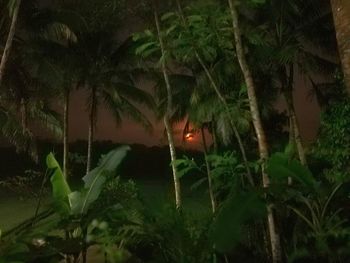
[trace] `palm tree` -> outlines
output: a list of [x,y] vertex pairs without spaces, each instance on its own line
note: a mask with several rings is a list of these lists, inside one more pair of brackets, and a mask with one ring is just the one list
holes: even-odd
[[[176,0],[176,3],[180,20],[184,31],[180,33],[176,32],[176,42],[181,43],[180,45],[185,45],[180,42],[183,42],[190,45],[186,48],[181,48],[186,50],[182,56],[186,59],[180,58],[185,61],[188,57],[194,56],[194,60],[199,64],[205,74],[210,86],[215,92],[220,101],[225,107],[226,113],[230,122],[231,128],[233,131],[237,141],[247,173],[248,178],[252,178],[252,176],[248,162],[246,151],[240,134],[238,130],[237,125],[235,121],[231,115],[227,99],[221,89],[219,84],[210,68],[207,64],[202,53],[209,53],[205,46],[201,51],[200,44],[200,40],[196,38],[196,34],[192,32],[190,28],[195,28],[194,31],[196,30],[196,26],[190,25],[188,20],[185,15],[182,8],[180,1]],[[169,29],[170,32],[175,30],[170,30],[170,29],[174,27],[174,21],[172,21]],[[182,35],[186,37],[186,33],[188,38],[192,40],[188,41],[188,39],[180,39]],[[200,27],[204,27],[207,25],[201,24]],[[200,32],[202,28],[197,29],[197,31]],[[216,32],[212,33],[211,34],[216,36]],[[198,26],[198,22],[194,24]],[[192,55],[188,55],[192,52]]]
[[[232,25],[234,36],[237,59],[241,68],[247,88],[248,95],[253,125],[257,136],[259,148],[260,157],[263,163],[262,168],[263,185],[265,188],[269,187],[270,181],[266,172],[265,163],[269,156],[267,140],[263,126],[260,112],[256,95],[256,89],[251,70],[247,62],[246,55],[244,51],[239,23],[238,13],[236,8],[237,2],[236,0],[228,0],[228,2],[230,9],[232,21]],[[281,262],[282,260],[282,254],[280,242],[280,238],[277,231],[274,214],[271,205],[268,205],[268,223],[270,239],[272,251],[272,259],[274,263]]]
[[75,53],[73,48],[77,40],[75,33],[69,28],[69,25],[64,23],[63,18],[62,22],[56,22],[55,20],[49,21],[45,28],[38,38],[38,50],[37,54],[40,66],[38,70],[47,83],[52,83],[52,79],[56,79],[52,87],[62,97],[63,123],[63,132],[62,136],[63,148],[63,174],[67,177],[69,173],[69,131],[70,99],[71,91],[79,85],[78,80],[78,74],[80,66],[78,57]]
[[167,95],[167,105],[165,114],[163,119],[167,135],[170,153],[174,184],[175,192],[175,200],[176,206],[179,210],[182,204],[181,197],[181,188],[180,181],[177,174],[177,170],[175,165],[176,157],[176,152],[173,132],[170,120],[172,115],[173,106],[172,99],[172,87],[170,82],[169,77],[168,71],[166,63],[166,52],[165,45],[163,40],[162,33],[160,26],[158,11],[158,8],[156,0],[153,0],[154,16],[157,31],[157,35],[160,47],[161,55],[162,56],[161,61],[161,69],[166,87]]
[[[226,127],[220,127],[221,136],[223,141],[230,141],[227,137],[231,137],[230,128],[230,123],[227,119],[226,111],[222,107],[218,107],[220,104],[214,93],[213,96],[207,96],[203,97],[203,100],[198,100],[193,104],[191,106],[188,113],[188,118],[187,123],[183,132],[185,138],[188,133],[189,125],[192,124],[195,128],[190,132],[199,132],[201,137],[205,164],[207,174],[208,188],[212,211],[214,215],[217,209],[217,204],[213,187],[213,182],[211,168],[208,156],[210,153],[205,133],[205,128],[214,135],[215,131],[210,129],[213,124],[214,115],[216,118],[216,122],[220,123]],[[254,185],[253,179],[247,175],[250,184]]]
[[[43,37],[47,38],[47,32],[52,30],[58,32],[58,28],[64,25],[57,22],[52,15],[44,9],[39,9],[36,1],[23,2],[19,8],[21,1],[11,1],[9,6],[11,10],[20,9],[24,11],[21,15],[21,28],[17,29],[16,38],[18,41],[11,43],[11,49],[16,51],[12,56],[8,56],[6,60],[6,69],[2,79],[2,83],[7,86],[9,90],[3,90],[3,96],[2,101],[3,105],[7,105],[11,104],[18,105],[21,117],[22,139],[17,137],[17,143],[15,142],[18,147],[35,149],[34,134],[30,127],[36,114],[37,121],[44,123],[52,129],[56,135],[62,134],[60,122],[57,113],[50,110],[49,103],[55,91],[52,84],[53,80],[60,81],[56,70],[47,58],[53,56],[56,52],[45,53],[42,44]],[[15,125],[14,118],[7,118],[7,124]],[[11,127],[11,125],[6,125],[3,127]],[[6,128],[2,131],[6,134]]]
[[26,50],[21,46],[14,46],[16,53],[9,58],[7,65],[7,69],[3,79],[3,84],[6,89],[2,90],[1,95],[0,105],[4,117],[1,122],[2,134],[10,140],[16,146],[18,150],[23,151],[30,152],[33,158],[37,158],[36,151],[34,133],[37,132],[32,129],[31,124],[35,122],[54,132],[55,135],[61,136],[61,124],[57,113],[51,110],[49,106],[49,99],[51,98],[53,90],[36,73],[34,61],[30,59],[30,45],[26,41]]
[[[125,57],[127,53],[126,45],[128,41],[119,46],[114,36],[110,33],[117,30],[116,26],[123,17],[118,11],[119,3],[113,0],[101,1],[97,0],[89,1],[65,1],[59,2],[52,8],[54,13],[57,8],[59,11],[56,15],[60,21],[67,21],[68,31],[72,31],[74,41],[70,41],[66,49],[68,51],[66,63],[73,65],[64,72],[70,71],[73,67],[74,75],[71,79],[70,85],[63,90],[65,94],[65,101],[68,102],[69,94],[66,88],[70,89],[74,86],[85,89],[89,95],[87,103],[88,107],[89,123],[87,158],[87,164],[86,169],[87,173],[90,171],[93,151],[92,150],[98,106],[103,102],[110,110],[114,116],[117,124],[121,123],[123,115],[131,117],[150,129],[151,125],[147,119],[137,107],[132,103],[146,104],[151,107],[152,103],[149,95],[141,90],[135,87],[130,71],[123,65],[121,56]],[[65,103],[65,112],[68,112],[68,103]],[[66,15],[66,17],[61,17],[62,10]]]
[[81,58],[82,64],[82,69],[80,73],[80,83],[89,93],[88,103],[89,117],[88,152],[87,157],[87,172],[90,171],[92,156],[92,145],[94,138],[95,125],[96,121],[98,105],[103,101],[104,103],[112,113],[115,119],[117,124],[121,124],[123,116],[132,118],[143,125],[150,130],[152,126],[140,109],[132,103],[142,104],[148,107],[153,107],[152,99],[148,93],[136,87],[131,72],[126,69],[120,61],[119,55],[125,52],[125,44],[118,46],[108,32],[98,32],[96,33],[89,33],[81,35],[76,47],[76,51]]
[[318,54],[314,50],[320,50],[327,54],[331,54],[331,41],[325,41],[324,35],[330,34],[329,30],[331,23],[331,17],[328,11],[329,6],[323,6],[317,1],[312,0],[301,2],[293,0],[287,1],[271,1],[263,7],[261,11],[255,18],[256,23],[252,28],[256,29],[262,28],[260,35],[265,38],[255,51],[254,55],[259,57],[258,61],[265,61],[262,63],[258,63],[258,67],[265,71],[278,83],[280,91],[286,102],[287,110],[289,121],[290,144],[296,145],[300,161],[303,165],[307,165],[306,158],[297,118],[295,112],[293,94],[295,83],[294,76],[297,69],[304,75],[317,74],[326,72],[328,73],[333,72],[335,65]]
[[[214,91],[214,96],[219,98],[219,105],[226,105],[225,109],[223,112],[229,122],[228,129],[233,132],[238,142],[239,148],[241,151],[244,163],[247,169],[247,175],[251,183],[253,183],[246,155],[236,122],[232,120],[234,117],[231,110],[232,106],[228,104],[228,100],[221,84],[215,76],[216,76],[215,66],[211,65],[210,69],[197,50],[196,45],[197,39],[189,32],[188,27],[179,2],[178,5],[180,21],[166,21],[162,20],[166,27],[169,23],[169,29],[168,26],[161,37],[167,37],[167,44],[168,44],[166,52],[167,58],[171,55],[174,59],[172,63],[176,62],[191,69],[193,77],[192,78],[198,82],[204,82],[198,79],[205,79],[205,88],[209,88]],[[159,40],[154,40],[151,31],[142,35],[139,34],[135,36],[135,40],[138,40],[146,38],[148,42],[137,48],[136,53],[148,57],[156,51],[159,51],[159,46],[154,43],[159,43]],[[177,108],[185,102],[190,104],[191,92],[186,98],[184,95],[182,100],[176,103],[173,108]],[[173,75],[171,75],[167,72],[169,83],[171,87],[173,96],[178,91],[174,91],[178,87],[173,85],[172,80]],[[180,33],[174,29],[174,23],[180,30],[185,29]],[[177,36],[185,35],[184,40]],[[187,109],[191,109],[191,105],[186,105]],[[198,71],[197,64],[198,64],[202,71]],[[176,117],[184,118],[186,114]],[[197,62],[193,68],[193,60]],[[175,43],[181,43],[178,47]],[[195,56],[194,59],[187,59],[192,57]],[[194,87],[199,84],[198,83],[193,85]],[[205,34],[203,38],[208,37]],[[172,105],[174,100],[172,97]],[[163,55],[161,60],[164,60]]]
[[349,40],[350,36],[350,2],[346,0],[330,0],[331,3],[335,29],[337,38],[338,46],[339,53],[342,64],[345,82],[348,91],[350,94],[350,44]]
[[8,4],[10,8],[10,13],[12,17],[11,20],[11,24],[9,32],[7,38],[5,46],[3,50],[0,65],[0,88],[2,83],[2,82],[5,71],[6,64],[9,58],[10,53],[16,30],[16,27],[18,19],[19,12],[21,4],[21,0],[10,0]]

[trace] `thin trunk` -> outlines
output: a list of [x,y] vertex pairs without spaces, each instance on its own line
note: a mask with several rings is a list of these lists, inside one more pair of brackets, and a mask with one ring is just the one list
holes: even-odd
[[[31,134],[28,128],[28,116],[27,101],[25,98],[21,98],[20,105],[21,123],[22,133],[24,140],[24,145],[21,146],[21,147],[24,151],[25,152],[29,152],[30,148],[30,143],[31,137],[30,139]],[[36,153],[31,152],[31,156],[36,160]]]
[[[287,110],[289,126],[289,145],[293,145],[295,142],[295,136],[294,131],[295,131],[293,119],[292,121],[292,115],[291,111],[287,105]],[[286,99],[284,100],[287,101],[287,99],[285,95],[282,96]],[[288,103],[287,104],[288,106]]]
[[306,166],[307,164],[304,148],[302,144],[302,140],[300,134],[299,127],[296,115],[292,103],[288,97],[289,95],[288,95],[284,93],[284,97],[287,102],[287,109],[289,117],[289,144],[291,145],[295,144],[299,159],[302,165]]
[[20,105],[21,118],[22,134],[25,135],[27,134],[28,130],[27,112],[27,103],[25,98],[21,98]]
[[5,73],[6,64],[9,58],[9,56],[12,46],[13,40],[15,35],[17,22],[18,20],[18,16],[21,4],[21,0],[17,0],[17,2],[12,15],[11,25],[5,46],[2,56],[0,64],[0,88],[2,84],[3,77]]
[[349,42],[350,36],[350,0],[331,0],[332,9],[335,28],[338,45],[339,54],[342,64],[345,82],[346,87],[349,94],[350,94],[350,40]]
[[[205,135],[203,125],[201,128],[201,133],[203,146],[204,154],[205,161],[207,174],[208,186],[209,195],[211,203],[212,210],[212,214],[215,215],[217,207],[215,197],[215,195],[213,187],[211,169],[210,164],[208,158],[208,148]],[[216,263],[217,261],[216,249],[216,245],[214,243],[213,248],[213,262]]]
[[285,66],[282,70],[280,74],[282,89],[282,93],[284,97],[286,102],[289,121],[289,144],[294,144],[295,142],[295,131],[293,117],[291,116],[295,115],[294,110],[293,95],[294,75],[294,67],[292,63],[289,70],[290,72],[288,77],[286,73],[287,70]]
[[166,65],[165,56],[165,48],[163,40],[161,34],[159,19],[157,8],[157,4],[155,0],[153,0],[154,8],[154,17],[158,35],[162,56],[161,62],[161,67],[167,91],[167,107],[166,112],[164,118],[164,123],[166,130],[168,141],[170,151],[172,171],[173,173],[174,186],[175,190],[175,196],[176,206],[178,209],[181,208],[181,188],[180,181],[177,175],[177,170],[175,165],[176,157],[176,152],[173,133],[172,127],[170,123],[170,119],[172,110],[172,90],[170,82]]
[[[242,140],[236,125],[230,113],[229,107],[227,102],[216,83],[211,73],[201,57],[195,47],[195,55],[197,60],[201,66],[205,73],[212,87],[217,95],[219,99],[223,104],[225,108],[226,113],[229,119],[231,127],[233,131],[239,146],[239,147],[243,160],[247,173],[247,177],[251,185],[254,186],[254,183],[246,153]],[[182,8],[179,0],[176,0],[177,5],[179,14],[183,24],[186,28],[188,27],[186,19],[184,16]]]
[[[282,93],[287,105],[287,110],[289,126],[289,141],[288,143],[289,147],[292,147],[294,152],[295,140],[295,133],[294,123],[292,118],[292,114],[290,108],[289,109],[288,104],[286,96],[284,93]],[[288,177],[288,185],[292,185],[293,183],[293,179],[290,177]]]
[[286,73],[287,69],[283,69],[281,72],[282,92],[286,102],[289,116],[290,127],[289,130],[290,136],[290,140],[294,140],[291,142],[296,144],[299,159],[302,165],[307,166],[307,162],[305,152],[303,145],[302,140],[300,133],[299,124],[296,115],[294,105],[293,95],[294,75],[294,69],[293,65],[290,65],[289,70],[289,77]]
[[292,112],[291,120],[293,124],[294,132],[294,138],[296,143],[299,159],[302,165],[307,166],[307,161],[305,152],[300,133],[299,126],[296,115],[294,109]]
[[64,119],[63,138],[63,172],[65,177],[67,178],[68,176],[68,164],[69,144],[69,110],[70,96],[70,92],[68,89],[64,91]]
[[[229,5],[232,19],[236,51],[237,58],[241,68],[247,88],[249,102],[253,125],[257,136],[259,148],[260,157],[262,161],[262,176],[263,186],[268,189],[270,182],[268,176],[266,172],[266,162],[269,156],[268,150],[268,146],[265,133],[263,127],[259,109],[256,96],[256,90],[251,71],[247,63],[243,47],[239,25],[238,14],[236,8],[237,0],[228,0]],[[273,210],[273,206],[271,204],[267,206],[268,218],[268,225],[271,245],[272,255],[272,261],[275,263],[282,262],[282,257],[280,239],[279,235],[276,228],[275,218]]]
[[212,213],[215,214],[216,210],[216,205],[215,196],[212,183],[211,171],[210,164],[208,160],[208,149],[205,135],[203,126],[202,128],[201,126],[201,133],[202,141],[203,145],[204,155],[206,166],[207,173],[208,185],[209,194],[211,202],[212,209]]
[[302,139],[300,134],[300,130],[299,125],[295,111],[294,104],[293,94],[294,78],[294,67],[292,63],[289,68],[289,76],[288,83],[289,97],[291,120],[293,131],[295,141],[297,148],[299,158],[302,165],[307,166],[307,161],[304,148],[303,146]]
[[254,186],[254,183],[249,165],[248,159],[246,155],[246,153],[243,142],[236,125],[232,117],[231,118],[229,107],[225,98],[222,94],[219,88],[213,78],[209,70],[202,59],[197,52],[195,54],[199,63],[204,70],[209,80],[219,99],[223,104],[227,115],[229,119],[231,127],[237,140],[238,144],[243,160],[246,169],[247,175],[247,177],[251,185]]
[[218,152],[218,145],[216,131],[216,127],[214,117],[211,122],[211,126],[212,136],[213,143],[214,153],[217,154]]
[[166,130],[169,147],[170,154],[171,160],[171,164],[173,176],[175,195],[175,201],[177,209],[181,208],[182,201],[181,200],[181,186],[180,181],[177,175],[177,170],[175,164],[176,158],[176,150],[174,140],[173,131],[167,113],[164,117],[164,123]]
[[88,174],[89,173],[91,169],[92,157],[92,145],[94,138],[95,119],[96,105],[96,88],[94,87],[92,87],[91,100],[91,106],[89,116],[89,125],[88,144],[87,161],[86,174]]

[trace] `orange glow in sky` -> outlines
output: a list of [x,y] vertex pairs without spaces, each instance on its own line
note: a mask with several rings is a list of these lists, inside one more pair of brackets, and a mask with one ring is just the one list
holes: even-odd
[[186,141],[193,141],[194,137],[194,134],[192,133],[187,133],[185,136]]

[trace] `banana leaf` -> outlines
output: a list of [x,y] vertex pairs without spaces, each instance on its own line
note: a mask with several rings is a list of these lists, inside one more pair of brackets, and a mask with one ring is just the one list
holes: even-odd
[[47,156],[46,161],[47,167],[53,171],[53,173],[50,179],[52,186],[52,190],[54,207],[57,213],[58,213],[62,216],[67,216],[69,215],[71,210],[70,208],[69,199],[68,197],[71,192],[71,190],[64,176],[60,166],[56,159],[55,158],[53,153],[51,153]]
[[266,206],[264,202],[256,192],[243,192],[234,194],[224,202],[221,208],[215,218],[210,230],[209,235],[216,247],[218,251],[225,253],[230,251],[234,248],[241,242],[244,240],[246,228],[245,227],[247,223],[260,220],[266,216]]
[[317,186],[317,182],[309,169],[301,164],[298,160],[290,159],[288,155],[284,153],[274,153],[270,158],[267,163],[267,172],[271,179],[272,183],[276,182],[280,182],[282,181],[287,182],[288,178],[292,178],[295,181],[306,187],[310,190],[314,190]]
[[85,176],[83,178],[84,184],[84,188],[80,191],[76,191],[69,194],[69,199],[71,207],[71,213],[74,215],[83,215],[87,213],[92,203],[97,200],[102,190],[104,184],[109,176],[114,173],[126,155],[130,148],[129,146],[122,146],[108,153],[107,155],[103,156],[98,166]]

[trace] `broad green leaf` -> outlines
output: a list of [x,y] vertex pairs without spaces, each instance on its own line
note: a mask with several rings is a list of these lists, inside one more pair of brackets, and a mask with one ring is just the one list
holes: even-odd
[[173,25],[166,30],[166,35],[168,35],[172,33],[177,27],[177,25],[175,24]]
[[234,194],[224,203],[215,220],[211,228],[210,236],[220,252],[227,252],[234,248],[242,239],[244,235],[243,231],[244,229],[244,225],[251,220],[258,220],[264,217],[266,213],[266,205],[256,193],[250,192]]
[[146,50],[151,49],[155,49],[153,48],[157,47],[157,42],[151,41],[153,42],[149,42],[142,45],[135,50],[135,54],[138,55],[143,55]]
[[147,30],[144,31],[144,34],[149,37],[153,37],[154,35],[152,31],[147,29]]
[[99,165],[89,173],[83,177],[84,187],[82,191],[77,191],[70,193],[69,198],[70,203],[71,207],[71,213],[75,215],[82,215],[87,213],[92,203],[97,200],[102,190],[104,184],[108,176],[112,174],[118,167],[126,155],[130,148],[129,146],[122,146],[110,152],[106,155],[102,156],[102,158]]
[[272,181],[286,181],[289,177],[297,181],[311,190],[315,189],[317,183],[315,179],[309,169],[296,160],[290,159],[288,155],[284,153],[275,153],[270,158],[267,163],[267,171]]
[[71,192],[71,190],[64,176],[60,166],[56,159],[55,158],[53,153],[51,153],[47,156],[46,161],[47,167],[53,171],[53,173],[50,179],[52,186],[52,191],[54,203],[55,209],[56,207],[57,212],[63,216],[69,215],[70,211],[70,208],[69,201],[68,197]]
[[288,143],[286,147],[284,152],[287,156],[290,159],[294,157],[296,153],[296,147],[295,143]]
[[201,170],[200,168],[193,159],[187,158],[189,157],[184,156],[183,159],[178,159],[171,163],[175,165],[177,170],[177,177],[180,178],[181,178],[189,173],[194,171],[198,171],[201,172]]
[[196,190],[198,188],[204,183],[208,181],[208,178],[206,177],[204,177],[202,178],[197,181],[191,186],[191,190]]
[[199,15],[190,15],[192,16],[188,16],[188,21],[191,23],[197,22],[201,22],[203,21],[203,17]]
[[167,12],[169,13],[165,13],[163,16],[162,14],[161,21],[164,21],[172,17],[176,16],[177,15],[173,12]]

